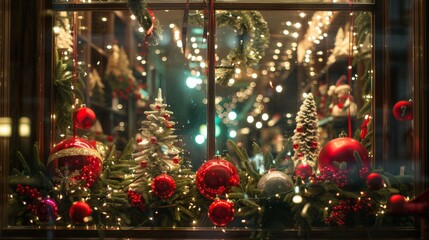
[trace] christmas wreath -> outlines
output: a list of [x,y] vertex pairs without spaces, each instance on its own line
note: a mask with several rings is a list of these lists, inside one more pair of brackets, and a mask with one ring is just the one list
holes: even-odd
[[[231,27],[237,34],[238,42],[238,46],[230,51],[225,59],[221,60],[221,64],[216,67],[216,81],[222,85],[227,85],[228,81],[232,78],[236,71],[236,69],[245,69],[259,63],[259,62],[265,54],[265,50],[268,46],[270,35],[266,21],[258,11],[218,11],[216,14],[216,24],[218,28],[224,26]],[[204,25],[204,17],[200,14],[190,16],[190,21],[200,25]]]

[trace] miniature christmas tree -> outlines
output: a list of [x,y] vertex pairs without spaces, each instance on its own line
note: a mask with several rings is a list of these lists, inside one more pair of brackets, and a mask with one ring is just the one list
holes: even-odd
[[137,89],[137,84],[135,79],[129,66],[129,60],[127,55],[123,47],[120,48],[118,45],[113,45],[112,50],[112,54],[109,56],[107,66],[105,73],[107,81],[109,85],[113,92],[113,96],[117,96],[122,99],[127,100],[130,95]]
[[90,95],[92,101],[95,101],[100,103],[104,103],[104,89],[105,87],[99,74],[97,70],[94,68],[89,74],[88,79],[89,97]]
[[150,105],[151,111],[145,111],[147,118],[147,120],[142,121],[141,135],[142,135],[141,139],[137,139],[138,143],[137,150],[139,151],[134,154],[136,162],[137,160],[143,168],[148,168],[152,173],[157,174],[164,172],[170,172],[177,169],[179,165],[177,164],[181,161],[180,156],[183,150],[174,144],[178,141],[177,136],[173,134],[175,130],[173,127],[176,123],[174,121],[170,121],[170,116],[174,113],[166,109],[167,105],[163,101],[161,89],[159,89],[158,96],[153,104]]
[[195,175],[182,157],[183,150],[177,145],[178,140],[176,135],[174,135],[174,128],[175,122],[170,120],[170,116],[174,113],[166,109],[167,105],[163,101],[161,89],[159,89],[158,96],[153,104],[150,105],[151,111],[145,111],[147,120],[142,121],[141,136],[136,139],[138,143],[136,149],[138,151],[133,154],[135,162],[134,171],[131,177],[132,178],[128,193],[130,198],[137,198],[134,196],[139,196],[146,201],[150,207],[147,212],[150,216],[158,215],[153,218],[153,224],[164,226],[174,226],[185,225],[194,220],[196,207],[195,202],[196,189],[195,188]]
[[310,92],[301,106],[296,118],[297,125],[294,131],[294,136],[292,137],[293,143],[293,147],[295,151],[292,158],[295,162],[297,166],[300,163],[307,163],[311,165],[314,170],[316,167],[317,154],[319,150],[319,136],[318,131],[317,108],[313,96]]

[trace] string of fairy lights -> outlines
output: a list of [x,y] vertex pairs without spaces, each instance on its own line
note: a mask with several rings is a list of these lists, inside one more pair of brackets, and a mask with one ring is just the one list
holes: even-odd
[[[302,26],[300,22],[285,21],[282,33],[283,34],[297,40],[287,44],[280,41],[275,43],[276,47],[270,61],[260,70],[260,75],[267,76],[271,79],[278,77],[278,71],[287,71],[291,70],[295,56],[297,62],[310,65],[309,70],[309,75],[314,77],[316,69],[311,66],[312,60],[312,48],[313,44],[319,45],[322,40],[328,37],[327,31],[336,14],[329,11],[321,11],[314,14],[308,24],[308,29],[302,41],[298,42],[299,36],[299,30]],[[229,97],[216,96],[216,114],[221,119],[224,124],[236,126],[239,124],[235,111],[238,104],[247,101],[255,94],[255,90],[259,76],[257,70],[253,69],[247,69],[245,73],[237,72],[237,76],[242,74],[253,79],[245,89],[241,88]],[[207,66],[204,60],[204,47],[203,40],[195,36],[190,36],[191,46],[185,56],[191,62],[198,63],[197,65],[193,65],[190,71],[191,76],[186,81],[187,86],[192,89],[201,90],[206,81],[204,75]],[[263,111],[266,105],[271,100],[262,94],[257,94],[253,104],[246,116],[246,121],[250,124],[255,124],[255,128],[259,129],[263,127],[263,122],[256,119],[260,116],[263,121],[268,121],[271,117]],[[180,28],[172,22],[169,27],[178,48],[182,48]],[[120,190],[108,186],[104,195],[96,200],[106,199],[106,201],[102,206],[107,208],[112,195]],[[293,190],[295,194],[292,200],[294,204],[300,204],[303,200],[300,189],[297,185]],[[66,28],[66,32],[62,30],[56,25],[53,30],[56,34],[69,34],[71,30]],[[109,226],[113,229],[119,229],[122,225],[122,218],[115,218],[116,226]],[[283,89],[281,85],[274,86],[271,80],[270,85],[277,93],[281,93]],[[195,204],[196,200],[194,197],[187,208],[197,208],[201,212],[201,208]],[[146,60],[141,55],[137,55],[135,59],[143,65],[147,64]],[[108,211],[95,208],[96,211],[100,211],[105,218],[110,218]],[[327,61],[322,57],[324,53],[319,51],[315,55],[321,56],[316,60],[320,62]],[[381,210],[375,214],[385,214],[386,204],[380,204]],[[359,47],[361,48],[368,47],[363,45],[357,46],[352,45],[353,52],[357,53]],[[83,200],[88,201],[90,197],[89,194],[81,194]],[[84,193],[89,191],[84,187],[78,187],[78,191]],[[191,175],[179,175],[179,178],[195,178]],[[168,61],[168,56],[160,56],[161,61],[165,62]],[[289,119],[293,118],[293,113],[288,113],[284,116]],[[108,17],[101,17],[100,21],[104,22],[109,21]],[[304,207],[301,215],[305,215],[309,207]],[[307,17],[306,13],[300,12],[299,17],[303,18]],[[162,54],[162,49],[155,49],[155,54]],[[105,47],[108,50],[112,48],[112,43],[108,43]],[[272,198],[280,198],[282,194],[275,194]],[[138,27],[137,31],[144,32],[144,28]],[[67,58],[70,51],[65,51],[65,58]],[[147,72],[143,69],[142,76],[146,76]],[[58,194],[57,198],[62,199],[64,195]],[[79,61],[78,65],[84,65],[84,61]],[[135,21],[135,17],[131,14],[130,19]],[[67,45],[67,38],[64,38],[65,47]],[[231,81],[229,85],[232,86],[236,82]],[[53,189],[59,193],[58,186]],[[74,226],[68,224],[67,228],[73,228]],[[148,221],[154,221],[152,215]],[[362,198],[366,193],[360,192]],[[330,209],[326,206],[325,210],[326,212]],[[192,223],[197,224],[196,218]],[[55,220],[62,220],[60,216]],[[10,193],[10,198],[15,197]],[[207,104],[206,99],[202,103]],[[243,211],[239,207],[238,212]],[[263,211],[259,207],[257,211]],[[355,74],[352,79],[357,78]],[[69,192],[74,193],[75,189]],[[247,173],[246,177],[251,177]],[[157,210],[154,215],[158,215]],[[185,196],[188,192],[184,191]],[[115,164],[114,160],[111,164]],[[176,210],[180,211],[180,207]],[[246,220],[242,220],[244,224]]]
[[[337,13],[330,11],[316,11],[309,20],[308,14],[304,12],[296,12],[301,20],[297,21],[286,20],[280,24],[284,26],[280,33],[287,38],[273,43],[275,46],[272,54],[266,57],[270,58],[265,65],[258,69],[249,68],[242,72],[238,68],[234,77],[229,81],[228,85],[232,87],[239,78],[248,78],[252,80],[245,89],[241,88],[237,89],[236,92],[224,97],[218,96],[215,102],[221,104],[216,107],[216,113],[223,123],[232,126],[237,126],[236,112],[237,102],[241,102],[239,95],[244,94],[244,100],[247,100],[255,92],[252,91],[260,81],[255,80],[268,77],[269,87],[273,88],[275,93],[282,93],[286,87],[281,83],[275,84],[276,80],[280,77],[282,72],[290,72],[296,63],[301,63],[305,66],[309,65],[309,76],[316,76],[316,69],[311,63],[312,59],[312,48],[314,44],[319,44],[324,39],[328,37],[327,29]],[[199,90],[203,89],[207,81],[205,74],[206,70],[206,61],[204,61],[204,56],[206,45],[204,40],[201,36],[195,35],[189,35],[190,46],[184,55],[189,62],[190,74],[186,80],[186,86],[192,89]],[[258,129],[262,128],[267,118],[268,113],[264,112],[264,106],[269,103],[269,97],[260,94],[255,98],[255,102],[249,110],[245,117],[248,124],[253,124]],[[177,48],[182,48],[181,31],[179,24],[169,23],[168,25],[174,42]],[[160,55],[160,59],[163,63],[168,61],[168,55],[160,47],[156,47],[153,53]],[[303,26],[301,22],[308,18],[308,26],[305,35],[301,37],[301,30]],[[141,54],[137,54],[136,61],[144,66],[147,65],[147,61]],[[324,53],[319,51],[315,54],[318,56],[317,61],[322,62],[327,60],[323,58]],[[143,33],[144,29],[136,23],[134,25],[136,31]],[[99,20],[103,22],[111,21],[111,17],[103,16]],[[141,76],[147,76],[147,69],[143,68],[141,72]],[[112,43],[108,43],[105,47],[109,51],[112,47]],[[135,16],[131,14],[129,17],[133,23],[136,19]],[[294,113],[287,113],[288,116],[293,117]],[[203,104],[206,104],[207,100],[203,99]],[[219,61],[219,56],[216,55],[216,60]],[[259,116],[261,120],[255,121]],[[81,21],[84,16],[80,16]]]

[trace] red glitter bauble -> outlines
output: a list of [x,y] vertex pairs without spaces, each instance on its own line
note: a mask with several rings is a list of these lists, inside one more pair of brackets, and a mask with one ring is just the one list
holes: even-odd
[[143,195],[132,190],[128,190],[127,194],[128,196],[128,200],[132,207],[138,208],[139,209],[144,212],[146,209],[146,203],[144,198]]
[[334,161],[339,163],[344,162],[347,164],[347,171],[352,167],[357,165],[354,155],[354,152],[357,152],[362,160],[363,167],[369,167],[370,161],[367,149],[358,141],[352,138],[344,137],[340,137],[342,138],[337,138],[330,141],[323,147],[319,154],[318,161],[318,169],[328,168],[337,171],[339,170]]
[[305,180],[309,178],[313,173],[313,171],[311,165],[307,163],[303,163],[303,164],[298,165],[295,170],[295,175],[300,177]]
[[208,216],[211,221],[215,226],[219,226],[221,227],[225,226],[231,222],[233,221],[235,211],[233,202],[232,202],[225,200],[215,200],[209,207],[208,212]]
[[98,179],[102,170],[102,166],[101,155],[93,145],[85,139],[74,137],[66,139],[57,144],[52,150],[48,159],[48,169],[51,175],[57,177],[57,179],[62,175],[73,175],[72,180],[80,181],[80,180],[84,181],[86,187],[92,186]]
[[93,110],[89,108],[85,107],[81,107],[74,113],[74,117],[75,125],[77,128],[84,129],[88,129],[92,127],[95,124],[96,120],[96,116]]
[[55,220],[57,218],[58,214],[58,209],[57,205],[55,201],[49,198],[45,198],[45,199],[40,200],[36,205],[34,209],[35,214],[41,222],[47,222],[51,220]]
[[174,193],[176,188],[176,184],[174,179],[170,176],[166,174],[161,174],[154,178],[151,187],[157,197],[164,199],[171,197]]
[[413,106],[412,102],[403,100],[396,103],[393,108],[393,114],[396,119],[401,121],[412,120],[413,118]]
[[180,162],[180,158],[178,157],[174,157],[173,159],[173,163],[178,164]]
[[139,136],[136,140],[137,144],[138,143],[142,142],[142,138],[140,137]]
[[90,217],[92,213],[92,209],[91,208],[87,203],[82,201],[77,201],[79,202],[74,202],[72,206],[70,207],[69,212],[70,219],[79,224],[86,223],[90,221]]
[[384,187],[384,180],[381,174],[377,173],[370,173],[366,178],[366,184],[368,188],[369,189],[375,191],[380,189]]
[[208,161],[201,165],[196,174],[196,184],[197,188],[201,194],[205,197],[209,199],[214,199],[218,195],[222,195],[229,192],[231,187],[238,185],[240,181],[237,169],[232,163],[226,160],[220,159],[213,159]]
[[313,141],[312,144],[312,148],[317,148],[318,147],[318,143],[315,141]]
[[391,214],[398,215],[402,215],[406,213],[407,211],[406,206],[407,208],[407,201],[405,197],[399,194],[396,194],[391,196],[387,205],[387,208]]
[[142,168],[146,168],[147,166],[147,162],[144,160],[140,162],[140,167]]

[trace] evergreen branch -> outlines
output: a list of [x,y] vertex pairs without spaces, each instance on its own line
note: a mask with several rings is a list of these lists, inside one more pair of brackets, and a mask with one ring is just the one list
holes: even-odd
[[358,168],[358,170],[362,169],[363,168],[363,164],[362,159],[358,152],[356,151],[354,151],[353,154],[357,164]]
[[366,102],[365,103],[362,108],[361,108],[357,114],[359,116],[363,116],[364,114],[365,113],[370,110],[370,109],[372,105],[370,101]]
[[23,171],[22,174],[25,175],[29,175],[29,176],[33,175],[33,173],[31,169],[21,152],[18,151],[17,154],[18,160],[22,167],[23,167]]
[[234,141],[228,139],[226,145],[233,150],[233,152],[237,155],[243,169],[246,167],[245,164],[246,161],[248,160],[241,150]]
[[[75,99],[82,103],[83,103],[83,95],[81,89],[83,89],[85,86],[84,82],[82,78],[83,72],[82,68],[74,69],[71,63],[71,61],[67,61],[58,57],[57,51],[55,51],[55,55],[56,63],[54,71],[53,83],[55,96],[54,104],[54,111],[56,118],[55,130],[57,133],[61,133],[65,134],[68,126],[72,125],[72,117],[73,115],[72,108]],[[77,78],[76,86],[75,87],[73,73],[76,74]]]

